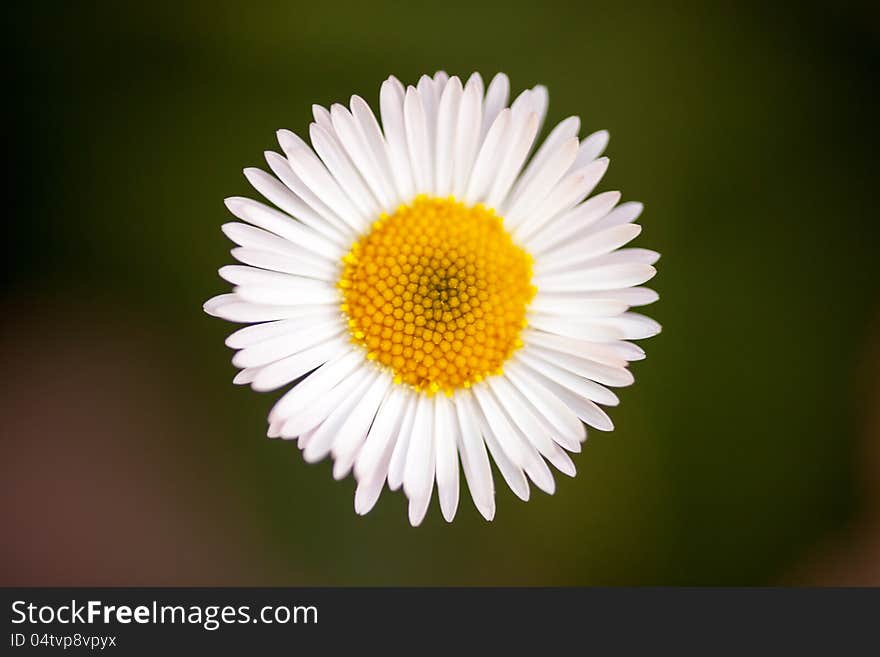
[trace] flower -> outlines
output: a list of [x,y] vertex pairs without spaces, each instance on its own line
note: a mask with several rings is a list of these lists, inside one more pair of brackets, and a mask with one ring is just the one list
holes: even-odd
[[660,332],[658,323],[629,309],[656,301],[657,293],[641,286],[655,274],[656,252],[623,246],[639,234],[640,203],[621,203],[618,191],[588,197],[606,170],[608,133],[600,130],[579,141],[580,119],[571,116],[557,125],[532,156],[547,107],[547,90],[540,85],[523,92],[508,107],[509,83],[505,74],[495,75],[487,90],[476,72],[465,83],[441,72],[406,88],[392,76],[380,88],[381,126],[365,100],[354,95],[349,106],[315,107],[309,145],[289,130],[277,132],[284,155],[265,153],[273,176],[257,168],[244,169],[245,177],[274,207],[246,198],[228,198],[225,205],[242,222],[224,224],[223,231],[237,246],[231,253],[240,263],[218,270],[235,290],[207,301],[206,313],[248,325],[227,337],[239,372],[234,381],[264,392],[294,383],[270,411],[268,436],[296,440],[308,463],[332,455],[336,480],[355,472],[355,511],[365,515],[375,504],[386,482],[393,491],[402,487],[409,500],[409,521],[416,527],[424,518],[436,483],[442,515],[451,522],[459,503],[459,462],[476,508],[489,521],[495,516],[495,495],[489,455],[512,491],[526,501],[530,482],[551,495],[556,486],[547,462],[570,477],[576,470],[567,452],[580,452],[587,425],[609,432],[614,425],[601,406],[616,406],[619,398],[609,389],[634,382],[627,363],[644,358],[643,350],[631,342]]

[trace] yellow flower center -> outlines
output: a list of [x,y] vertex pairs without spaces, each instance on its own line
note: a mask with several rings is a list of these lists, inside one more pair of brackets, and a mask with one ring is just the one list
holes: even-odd
[[339,283],[344,299],[341,309],[347,316],[352,340],[366,349],[368,358],[392,369],[397,382],[431,394],[443,389],[447,394],[500,372],[503,364],[521,343],[519,336],[525,322],[526,307],[534,296],[531,256],[514,242],[503,226],[503,219],[481,205],[469,207],[451,198],[445,199],[419,196],[409,205],[401,205],[392,215],[382,214],[343,259],[344,267]]

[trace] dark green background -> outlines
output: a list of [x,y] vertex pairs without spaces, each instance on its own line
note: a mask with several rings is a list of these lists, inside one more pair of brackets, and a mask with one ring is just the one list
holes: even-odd
[[[6,99],[12,182],[6,211],[8,276],[3,292],[4,425],[3,455],[3,584],[744,584],[868,580],[869,576],[819,557],[876,505],[879,359],[871,354],[878,335],[878,221],[873,205],[877,180],[878,12],[834,3],[784,10],[755,5],[685,5],[660,3],[462,2],[336,2],[55,5],[15,10],[7,28],[13,76]],[[353,514],[353,481],[333,482],[329,464],[305,465],[294,444],[264,439],[265,417],[274,397],[234,387],[224,337],[232,327],[202,314],[202,301],[226,289],[215,269],[231,261],[219,224],[229,220],[221,199],[251,193],[240,169],[262,163],[280,126],[306,136],[311,104],[345,101],[356,92],[376,106],[380,81],[392,73],[407,83],[439,68],[461,75],[506,71],[516,92],[540,82],[551,90],[548,126],[573,113],[582,116],[585,133],[609,128],[612,166],[601,186],[645,203],[639,244],[663,253],[655,283],[662,299],[648,311],[665,326],[662,335],[644,343],[649,359],[634,365],[638,383],[622,392],[614,434],[595,433],[575,461],[580,474],[524,505],[499,482],[497,520],[484,523],[465,494],[455,524],[445,524],[434,503],[422,528],[408,527],[402,494],[385,492],[370,516]]]

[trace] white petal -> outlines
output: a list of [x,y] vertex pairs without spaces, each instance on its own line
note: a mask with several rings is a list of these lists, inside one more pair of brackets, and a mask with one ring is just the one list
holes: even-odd
[[408,149],[403,111],[404,91],[402,84],[392,76],[383,83],[380,92],[380,108],[384,133],[388,147],[389,162],[395,184],[400,198],[409,199],[415,195],[415,190]]
[[607,343],[601,344],[527,329],[523,334],[522,338],[526,344],[534,344],[558,351],[589,359],[613,367],[626,367],[627,359],[623,358],[617,354],[613,347],[613,343]]
[[576,474],[576,467],[564,449],[555,443],[552,443],[552,453],[544,455],[558,470],[570,477],[574,477]]
[[481,76],[478,72],[474,72],[468,79],[465,86],[466,88],[470,86],[474,87],[478,92],[481,105],[483,100],[484,90],[484,84]]
[[603,409],[591,400],[581,397],[564,387],[559,385],[552,381],[547,380],[547,383],[554,395],[556,395],[580,417],[587,424],[601,431],[612,431],[614,427],[613,422]]
[[441,97],[438,110],[437,129],[434,153],[435,157],[435,164],[434,168],[436,179],[435,192],[437,196],[444,197],[452,193],[453,184],[455,135],[462,92],[461,82],[457,77],[453,77],[446,86]]
[[619,300],[629,306],[640,306],[652,304],[659,299],[659,294],[653,289],[642,287],[635,287],[616,290],[612,290],[600,291],[588,293],[590,298],[597,299],[610,299]]
[[412,499],[423,499],[429,495],[433,487],[435,460],[434,433],[434,411],[431,399],[424,395],[418,397],[411,438],[406,460],[403,483],[404,490],[407,496]]
[[247,247],[262,251],[266,251],[292,257],[304,257],[314,264],[320,263],[329,268],[334,266],[325,259],[313,254],[285,239],[262,229],[243,223],[232,222],[221,225],[221,229],[230,240],[243,247]]
[[428,490],[427,495],[422,495],[414,496],[409,498],[408,512],[408,516],[410,523],[413,527],[419,526],[423,520],[425,516],[430,503],[430,499],[434,487]]
[[366,185],[357,169],[352,163],[342,146],[334,135],[332,124],[329,131],[314,122],[310,127],[310,134],[312,145],[330,172],[351,200],[364,215],[377,215],[379,211],[379,205],[372,193]]
[[519,94],[510,105],[510,108],[515,118],[523,118],[528,114],[532,112],[533,104],[532,100],[533,100],[534,93],[532,89],[526,89]]
[[227,306],[240,303],[240,299],[237,295],[228,293],[215,296],[208,300],[203,305],[203,310],[208,314],[214,316],[219,316],[218,311],[225,306]]
[[590,226],[609,213],[620,199],[620,192],[612,191],[598,194],[555,219],[529,240],[529,250],[537,256],[568,243],[574,236],[586,234]]
[[433,79],[434,79],[435,90],[438,98],[442,95],[442,93],[450,78],[447,72],[442,70],[435,72]]
[[260,368],[252,383],[252,388],[256,391],[270,391],[287,384],[301,377],[326,362],[345,348],[346,340],[343,336],[326,341]]
[[366,102],[358,96],[353,96],[351,100],[352,114],[340,104],[334,104],[331,109],[333,124],[341,143],[357,167],[362,177],[366,181],[383,210],[391,211],[398,201],[398,196],[391,181],[391,174],[387,156],[387,148],[375,117]]
[[284,157],[272,151],[265,151],[264,156],[273,173],[293,192],[299,197],[316,213],[322,217],[342,234],[350,238],[366,224],[357,217],[348,217],[346,221],[327,205],[299,178],[291,167],[290,162]]
[[653,266],[645,264],[611,264],[613,265],[595,266],[577,271],[551,275],[536,275],[533,282],[540,291],[555,292],[570,292],[602,290],[635,286],[650,280],[657,273]]
[[391,179],[391,171],[388,153],[388,147],[377,119],[366,101],[358,96],[353,96],[351,100],[351,108],[352,114],[360,129],[375,168],[380,173],[380,183],[389,199],[387,210],[392,211],[397,204],[403,199],[397,194]]
[[330,112],[324,107],[317,104],[313,104],[312,109],[314,121],[323,128],[328,131],[332,131],[332,122]]
[[[555,481],[551,472],[533,444],[514,420],[509,426],[513,436],[521,446],[525,458],[524,471],[537,487],[551,496],[555,491]],[[537,437],[546,439],[545,447],[552,452],[552,444],[543,432],[543,428],[536,424],[539,433]],[[500,406],[505,413],[508,409],[499,401]],[[494,427],[496,438],[498,437],[498,427]],[[492,395],[498,400],[497,395]]]
[[526,226],[523,227],[524,234],[530,234],[548,223],[550,219],[570,210],[587,198],[605,174],[609,162],[607,158],[601,158],[585,166],[574,169],[552,190],[550,195],[536,208],[536,216],[539,220],[535,224],[531,231],[526,231]]
[[584,378],[544,360],[533,350],[520,350],[515,357],[535,373],[541,375],[563,387],[570,390],[577,395],[600,404],[614,406],[620,403],[616,394],[607,388],[589,379]]
[[419,395],[409,448],[407,455],[403,484],[404,490],[409,500],[409,519],[412,526],[418,526],[425,516],[433,489],[435,470],[435,461],[433,405],[430,399],[424,395]]
[[481,119],[482,113],[482,90],[476,83],[469,81],[465,88],[460,102],[455,133],[454,156],[454,178],[452,192],[458,198],[464,197],[480,142]]
[[238,351],[233,358],[233,364],[237,367],[259,367],[299,352],[343,333],[346,329],[344,324],[337,320],[324,320],[316,319],[313,323],[293,331],[263,341]]
[[309,228],[297,222],[279,211],[253,200],[241,197],[230,197],[225,200],[226,206],[233,215],[251,224],[280,236],[308,251],[313,252],[333,261],[338,260],[343,254],[343,248],[338,244],[333,243]]
[[239,371],[233,379],[233,384],[240,385],[250,384],[262,368],[246,368]]
[[354,468],[356,479],[365,480],[373,479],[386,453],[388,457],[385,464],[386,472],[390,459],[392,450],[401,426],[406,407],[407,398],[404,389],[400,386],[392,386],[386,398],[381,405],[367,438],[357,457]]
[[[544,492],[550,495],[555,494],[555,481],[552,473],[546,463],[530,444],[529,447],[531,457],[525,469],[525,472],[535,485]],[[525,440],[522,436],[520,437]]]
[[498,441],[499,445],[514,464],[520,467],[524,467],[528,461],[525,448],[521,441],[517,439],[516,432],[507,417],[486,385],[475,385],[471,390],[483,414],[492,429],[494,435]]
[[502,376],[490,377],[487,381],[499,404],[517,427],[524,438],[529,443],[542,455],[554,454],[554,442],[550,437],[550,433],[538,417],[533,412],[530,404],[510,382],[506,377]]
[[444,394],[434,395],[434,414],[435,426],[434,430],[436,473],[437,490],[442,514],[446,522],[452,522],[457,510],[459,499],[459,478],[456,424],[451,403]]
[[392,377],[387,372],[380,372],[376,379],[365,392],[357,404],[348,415],[345,421],[339,430],[331,451],[335,459],[333,473],[334,478],[341,479],[346,476],[352,467],[358,451],[366,438],[380,405],[392,383]]
[[[316,428],[297,436],[288,437],[284,436],[280,436],[285,440],[296,440],[297,447],[301,450],[304,450],[312,439],[318,428]],[[281,429],[277,427],[281,424],[283,427],[283,423],[270,423],[267,435],[270,437],[279,437]]]
[[594,267],[613,265],[635,264],[652,265],[660,259],[660,254],[655,251],[639,248],[624,248],[607,254],[596,257],[590,261],[589,266]]
[[458,436],[460,443],[460,456],[463,470],[476,508],[486,520],[492,521],[495,514],[495,493],[491,470],[485,444],[480,434],[479,424],[470,393],[466,392],[455,395],[455,410],[459,429]]
[[644,208],[643,204],[638,202],[627,202],[618,206],[599,221],[591,228],[595,231],[600,231],[618,225],[633,222],[639,218]]
[[[546,387],[563,402],[586,423],[600,430],[609,431],[613,430],[613,424],[605,412],[595,403],[579,391],[589,391],[588,387],[583,385],[587,380],[560,375],[561,370],[543,363],[539,370],[534,368],[530,369],[531,373]],[[577,379],[578,383],[573,380]]]
[[565,316],[530,313],[528,318],[529,326],[552,334],[585,340],[600,342],[606,342],[624,338],[623,331],[614,327],[598,323],[598,321],[591,318],[577,319]]
[[474,204],[484,199],[494,178],[494,174],[498,165],[499,160],[505,149],[506,144],[505,140],[508,133],[508,128],[511,118],[509,109],[504,109],[493,123],[480,149],[473,167],[464,200],[469,204]]
[[392,454],[403,422],[408,400],[407,390],[399,386],[392,386],[386,398],[382,403],[365,442],[358,454],[355,466],[355,473],[359,480],[355,498],[355,511],[362,515],[370,511],[378,499],[388,474]]
[[233,322],[247,323],[264,322],[294,318],[302,318],[316,313],[317,309],[314,305],[305,304],[301,305],[269,305],[257,303],[252,303],[241,300],[237,295],[227,295],[236,299],[234,303],[225,303],[217,307],[212,306],[209,311],[206,303],[206,313]]
[[[492,426],[483,413],[475,413],[485,442],[503,478],[515,495],[524,501],[528,501],[530,494],[528,482],[521,468],[511,460],[499,443]],[[474,408],[480,408],[476,404]]]
[[622,332],[622,337],[626,340],[636,340],[648,338],[661,333],[661,325],[653,319],[637,313],[631,312],[627,312],[618,317],[608,318],[601,320],[605,325],[613,326]]
[[[328,307],[328,312],[337,307],[334,314],[339,315],[338,306],[338,292],[330,287],[310,286],[300,283],[287,286],[273,282],[265,286],[249,285],[240,285],[235,288],[235,292],[243,301],[255,304],[275,305],[288,307],[298,305],[323,305]],[[265,272],[270,275],[278,272]]]
[[539,118],[536,113],[532,112],[520,118],[512,119],[507,137],[509,146],[497,166],[494,180],[487,194],[486,203],[488,207],[499,207],[505,199],[529,152],[537,134]]
[[[325,392],[306,407],[289,417],[270,420],[274,424],[281,423],[281,428],[279,432],[283,437],[290,437],[301,436],[299,443],[300,448],[305,449],[315,436],[319,427],[328,417],[332,413],[342,406],[356,399],[356,394],[369,380],[375,373],[374,368],[361,366],[334,384]],[[303,440],[302,435],[310,434],[309,440]],[[312,374],[305,381],[316,375]],[[301,386],[303,381],[294,388]],[[326,456],[326,451],[321,453]]]
[[552,425],[555,431],[552,435],[554,440],[570,451],[579,451],[581,442],[586,438],[585,428],[576,414],[568,407],[532,374],[526,369],[510,361],[505,368],[505,376],[510,382],[525,398],[529,399],[536,409],[546,421]]
[[335,282],[339,275],[338,266],[325,261],[316,261],[311,258],[300,256],[291,256],[245,247],[238,247],[231,250],[231,255],[241,263],[269,271],[290,274],[328,282]]
[[485,137],[501,111],[507,106],[509,94],[510,86],[508,77],[503,73],[498,73],[492,79],[487,90],[484,104],[481,137]]
[[601,384],[617,387],[622,387],[630,385],[635,381],[631,372],[623,367],[614,367],[593,361],[586,358],[533,345],[530,349],[531,353],[552,364],[567,370],[577,375],[597,382]]
[[433,146],[435,140],[439,99],[434,81],[428,75],[422,75],[416,87],[421,98],[424,110],[429,143]]
[[384,473],[381,477],[377,476],[371,479],[359,481],[356,490],[354,502],[355,512],[359,515],[366,515],[375,505],[381,493],[385,483]]
[[[312,464],[326,457],[342,433],[343,426],[362,403],[369,390],[380,375],[379,370],[373,369],[346,398],[342,399],[316,430],[303,452],[303,459]],[[283,430],[283,434],[287,432],[286,424]]]
[[643,360],[645,357],[645,353],[643,349],[637,345],[626,341],[617,341],[619,342],[608,343],[606,346],[619,357],[629,361],[634,361]]
[[596,232],[591,233],[586,237],[570,242],[567,246],[553,251],[551,256],[537,260],[535,269],[541,273],[550,272],[560,272],[577,267],[594,258],[608,253],[619,248],[632,240],[641,233],[641,226],[634,224],[624,224]]
[[618,315],[626,311],[629,307],[627,303],[611,297],[605,298],[596,298],[587,296],[594,293],[568,294],[554,294],[545,292],[538,294],[528,307],[529,313],[536,313],[546,315],[552,315],[567,316],[571,319],[597,317],[606,317]]
[[543,126],[549,104],[549,93],[547,87],[543,85],[537,85],[531,89],[533,93],[532,100],[532,111],[538,116],[538,133]]
[[536,172],[532,178],[519,192],[511,195],[511,200],[506,202],[503,211],[505,218],[511,226],[516,227],[530,216],[531,212],[535,210],[557,184],[570,167],[576,155],[577,149],[577,138],[572,138],[562,143],[557,150],[548,156],[542,168]]
[[[219,275],[225,280],[235,285],[269,287],[304,294],[306,298],[315,295],[325,298],[330,293],[334,294],[331,300],[339,301],[339,294],[334,285],[329,282],[269,269],[252,266],[234,265],[225,265],[218,270]],[[311,301],[301,301],[302,297],[297,295],[292,303],[308,303]],[[259,261],[258,257],[253,259]]]
[[364,367],[364,358],[361,350],[353,346],[349,350],[322,366],[303,381],[281,397],[270,412],[269,417],[270,421],[289,418],[304,410],[311,403],[329,391],[358,367]]
[[406,92],[404,103],[404,121],[409,154],[416,190],[420,193],[431,193],[433,189],[432,155],[430,138],[425,111],[420,94],[415,88],[409,87]]
[[412,430],[415,418],[415,413],[419,396],[413,392],[405,395],[405,407],[402,417],[400,430],[393,451],[389,466],[388,479],[388,485],[391,490],[397,490],[402,486],[408,450],[411,439]]
[[589,195],[601,179],[607,169],[608,159],[603,158],[585,167],[577,169],[562,179],[526,220],[517,227],[516,236],[523,242],[528,244],[530,239],[544,229],[551,221],[562,213],[567,212]]
[[610,138],[609,132],[605,130],[601,130],[591,134],[580,143],[578,154],[573,166],[581,166],[594,160],[602,154],[607,146]]
[[569,139],[577,136],[580,126],[580,117],[573,116],[565,119],[556,125],[541,145],[523,172],[512,192],[511,199],[517,196],[523,187],[529,183],[537,171],[542,169],[548,157],[559,149],[562,144]]
[[260,169],[251,167],[244,169],[245,176],[255,189],[284,212],[298,220],[332,242],[344,245],[347,241],[346,235],[333,224],[317,212],[279,180]]
[[344,193],[321,161],[308,145],[291,132],[284,130],[278,130],[278,137],[279,142],[286,155],[291,168],[298,178],[328,207],[345,222],[357,229],[367,224],[370,219],[359,212]]

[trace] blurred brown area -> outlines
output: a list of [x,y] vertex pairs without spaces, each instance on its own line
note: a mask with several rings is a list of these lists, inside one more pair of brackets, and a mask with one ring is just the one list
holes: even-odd
[[107,306],[90,302],[55,304],[39,298],[3,306],[3,315],[16,318],[3,324],[0,337],[7,386],[0,410],[3,440],[0,446],[0,521],[5,538],[0,545],[0,582],[4,585],[152,585],[268,582],[265,562],[251,558],[260,552],[260,539],[237,492],[225,486],[216,461],[209,452],[196,461],[189,451],[177,449],[197,428],[197,416],[211,411],[198,405],[196,396],[180,396],[169,383],[186,383],[187,376],[162,349],[162,337],[151,334],[156,325],[110,311]]
[[844,528],[821,541],[782,581],[789,584],[809,584],[825,586],[880,586],[880,312],[878,312],[873,334],[865,350],[865,357],[859,372],[862,385],[859,390],[860,414],[865,418],[857,448],[855,475],[859,492],[859,503],[853,518]]

